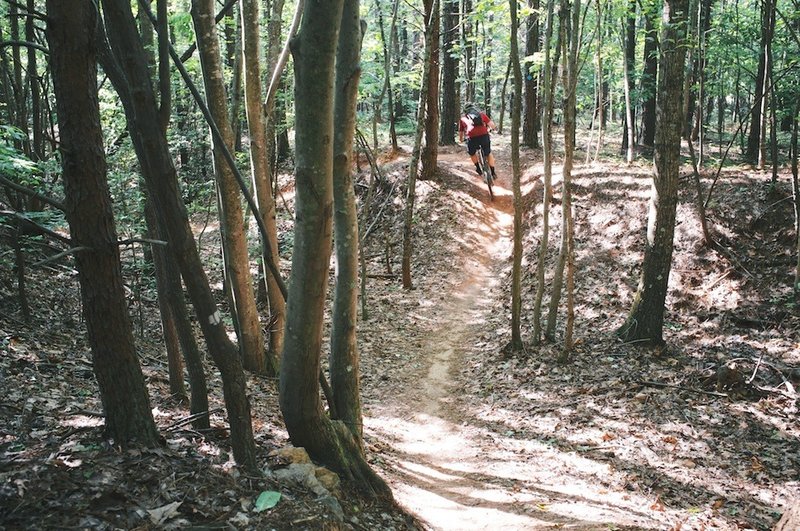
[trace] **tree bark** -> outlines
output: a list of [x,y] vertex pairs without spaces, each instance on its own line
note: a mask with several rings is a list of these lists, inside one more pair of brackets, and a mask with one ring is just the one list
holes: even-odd
[[762,0],[761,5],[761,36],[758,68],[756,76],[754,102],[758,102],[750,110],[750,126],[745,155],[746,160],[754,163],[758,161],[764,139],[764,134],[762,126],[765,109],[764,105],[768,80],[768,49],[774,32],[775,18],[775,9],[773,0]]
[[542,232],[536,271],[536,278],[537,288],[534,301],[533,314],[533,344],[540,345],[542,332],[541,319],[543,298],[545,287],[545,265],[549,244],[549,233],[550,203],[552,199],[552,164],[553,148],[552,127],[553,105],[555,86],[555,78],[550,49],[552,39],[554,16],[554,0],[547,0],[547,10],[545,26],[545,36],[543,46],[545,55],[543,69],[543,114],[542,118],[543,132],[543,175]]
[[622,150],[626,152],[627,162],[630,163],[633,159],[633,150],[635,142],[635,112],[634,108],[635,104],[632,99],[632,95],[634,88],[633,74],[635,67],[636,21],[636,12],[637,0],[628,0],[628,5],[624,25],[625,29],[623,39],[623,44],[625,55],[623,61],[624,83],[625,107],[626,111],[625,120],[623,131]]
[[513,235],[512,299],[512,319],[511,326],[512,330],[511,349],[516,352],[521,351],[523,347],[521,332],[521,277],[523,248],[522,247],[522,208],[520,154],[520,129],[523,81],[519,58],[517,31],[518,26],[517,5],[517,0],[509,0],[510,7],[511,23],[510,61],[513,72],[513,100],[511,112],[511,148],[513,204],[514,208]]
[[267,120],[272,121],[272,112],[265,114],[261,76],[259,21],[259,8],[257,0],[243,0],[240,9],[241,17],[245,107],[249,134],[249,140],[251,177],[259,212],[266,227],[269,241],[262,243],[262,272],[266,283],[270,314],[269,321],[269,348],[265,358],[266,373],[273,376],[278,375],[278,361],[283,341],[283,328],[285,324],[285,302],[274,277],[268,267],[269,263],[279,264],[277,227],[275,203],[272,194],[272,171],[271,164],[274,141],[274,127],[267,128]]
[[224,397],[231,431],[231,441],[234,458],[239,466],[251,472],[256,469],[255,448],[245,378],[236,346],[229,340],[196,247],[185,206],[178,189],[177,176],[165,135],[161,129],[155,97],[150,81],[141,41],[138,35],[130,4],[127,0],[103,0],[102,4],[111,54],[103,65],[123,103],[133,144],[161,226],[166,232],[194,307],[210,353],[221,373]]
[[643,54],[643,73],[641,81],[641,90],[643,97],[640,136],[640,144],[649,149],[653,149],[655,134],[656,112],[656,83],[658,64],[657,50],[658,46],[655,26],[656,18],[655,8],[649,1],[643,9],[643,15],[645,19],[645,38]]
[[98,381],[105,417],[107,435],[123,446],[135,441],[148,446],[156,446],[160,440],[151,411],[148,394],[137,356],[124,293],[118,243],[107,180],[97,88],[96,47],[93,31],[98,17],[96,6],[89,2],[71,3],[47,0],[48,21],[47,28],[53,81],[57,104],[65,197],[65,211],[74,245],[87,249],[75,254],[94,371]]
[[455,126],[459,119],[458,98],[456,87],[456,80],[458,72],[458,56],[454,54],[454,49],[458,35],[458,16],[459,0],[444,0],[442,23],[442,71],[440,132],[439,141],[440,145],[455,145]]
[[435,0],[424,0],[426,24],[430,28],[428,37],[432,43],[430,52],[427,97],[425,121],[425,144],[421,154],[422,167],[421,172],[421,178],[425,180],[432,179],[436,173],[438,157],[438,139],[440,115],[439,110],[440,48],[439,44],[440,28],[439,2]]
[[[527,63],[524,74],[524,116],[522,130],[522,143],[531,148],[539,148],[538,134],[541,126],[538,88],[541,77],[530,69]],[[526,29],[525,52],[526,57],[530,57],[539,51],[539,0],[527,0],[532,13],[527,18]]]
[[[296,217],[294,251],[292,259],[292,281],[289,289],[286,337],[280,377],[280,404],[287,430],[294,445],[306,448],[310,456],[328,466],[369,495],[391,498],[391,491],[366,462],[351,432],[342,422],[329,419],[323,410],[318,384],[326,293],[331,246],[333,202],[334,72],[335,54],[343,10],[343,0],[334,0],[324,3],[312,2],[307,6],[300,30],[291,45],[295,72],[296,134]],[[359,12],[350,8],[349,13]]]
[[197,40],[208,107],[222,135],[222,141],[213,136],[215,170],[219,186],[223,242],[229,281],[231,285],[240,343],[239,347],[245,369],[261,374],[268,372],[258,311],[256,306],[250,269],[248,247],[239,187],[232,170],[222,154],[223,142],[232,153],[234,145],[233,132],[228,113],[226,92],[223,80],[220,49],[214,22],[214,0],[193,0],[191,12]]
[[[423,64],[423,73],[420,88],[419,100],[417,112],[415,141],[409,166],[406,194],[406,201],[404,217],[402,265],[402,282],[405,289],[413,288],[411,272],[411,259],[413,252],[412,232],[413,228],[413,213],[415,201],[415,195],[416,181],[420,157],[422,137],[425,130],[425,121],[427,97],[431,52],[434,45],[430,36],[431,29],[429,23],[426,27],[426,34]],[[434,0],[434,9],[438,9],[438,0]]]
[[356,107],[361,70],[360,61],[361,44],[363,35],[359,15],[359,0],[348,0],[344,5],[336,57],[334,105],[334,151],[333,166],[334,226],[336,269],[331,336],[330,370],[331,384],[337,417],[348,427],[358,445],[362,446],[362,418],[359,385],[360,374],[356,330],[358,314],[358,294],[359,244],[358,215],[354,190],[352,157],[356,123]]
[[682,103],[686,36],[687,0],[665,0],[662,21],[661,44],[657,104],[657,122],[655,144],[655,169],[650,203],[647,238],[639,285],[627,320],[617,332],[624,341],[642,341],[654,344],[662,344],[663,324],[668,283],[671,266],[680,166],[680,141],[683,124],[683,107]]

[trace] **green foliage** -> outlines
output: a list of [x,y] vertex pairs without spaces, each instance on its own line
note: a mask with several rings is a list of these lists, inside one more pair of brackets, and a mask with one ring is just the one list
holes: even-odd
[[15,179],[20,184],[28,186],[39,184],[37,176],[40,172],[39,167],[14,146],[16,142],[22,142],[25,138],[24,133],[17,128],[12,126],[0,124],[0,173]]

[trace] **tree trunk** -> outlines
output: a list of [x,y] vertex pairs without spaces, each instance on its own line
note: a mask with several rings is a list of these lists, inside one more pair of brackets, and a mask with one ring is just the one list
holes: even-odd
[[[231,285],[240,344],[239,346],[245,369],[261,374],[267,374],[267,366],[263,340],[250,271],[248,247],[239,187],[232,170],[222,154],[223,147],[215,136],[211,138],[214,146],[214,160],[220,195],[220,222],[224,226],[223,241],[226,251],[226,268]],[[233,133],[228,115],[226,90],[223,81],[220,49],[214,22],[214,0],[193,0],[191,10],[198,46],[208,107],[222,135],[222,142],[233,152]]]
[[645,38],[643,56],[643,72],[640,89],[643,96],[640,136],[640,141],[643,146],[649,149],[653,149],[655,134],[656,110],[656,83],[658,63],[657,50],[658,46],[655,22],[656,18],[655,7],[649,2],[643,10],[643,15],[645,19]]
[[[31,160],[35,162],[44,159],[44,139],[42,125],[42,118],[40,81],[38,71],[36,49],[32,46],[28,46],[27,51],[27,59],[28,81],[30,88],[32,142],[29,156]],[[36,35],[34,29],[34,16],[27,16],[25,26],[26,40],[32,43],[36,42]],[[35,7],[34,0],[28,0],[27,4],[27,8],[30,13],[35,12]]]
[[[333,200],[334,123],[333,116],[335,51],[343,10],[343,0],[334,0],[326,3],[310,2],[306,9],[300,30],[292,43],[295,75],[296,133],[296,217],[294,251],[292,259],[292,277],[287,306],[287,331],[280,378],[280,404],[287,430],[294,445],[305,448],[311,457],[330,467],[369,495],[391,498],[391,491],[367,464],[351,432],[342,422],[329,419],[324,413],[318,385],[322,342],[322,335],[331,243]],[[347,13],[358,13],[358,8],[350,7]]]
[[384,84],[381,95],[376,103],[378,113],[382,104],[383,94],[385,92],[388,98],[388,108],[389,130],[392,152],[397,152],[399,148],[398,143],[395,124],[395,117],[394,94],[391,83],[391,76],[393,71],[392,52],[393,51],[396,37],[396,22],[399,4],[399,0],[395,0],[393,6],[392,17],[389,30],[390,41],[387,43],[382,14],[380,8],[380,0],[376,0],[375,6],[378,13],[378,21],[383,49],[384,61]]
[[[423,71],[417,112],[415,140],[409,167],[409,172],[407,184],[403,234],[402,281],[404,289],[411,289],[413,286],[411,274],[411,259],[413,252],[412,232],[413,228],[413,213],[415,198],[416,181],[420,157],[422,137],[425,127],[426,105],[428,101],[427,94],[429,85],[428,81],[430,70],[431,53],[434,43],[431,38],[431,25],[429,19],[426,31],[423,66]],[[434,0],[433,10],[438,10],[438,0]]]
[[107,435],[123,446],[135,441],[148,446],[156,446],[160,439],[153,419],[146,387],[137,356],[123,288],[123,281],[116,233],[106,172],[97,88],[96,45],[94,30],[97,22],[97,9],[92,3],[83,2],[76,4],[47,0],[48,21],[47,28],[53,81],[57,104],[65,197],[65,212],[74,246],[84,249],[75,254],[94,371],[98,381],[105,417]]
[[680,164],[680,143],[683,121],[682,103],[686,32],[687,0],[666,0],[664,6],[664,16],[662,20],[661,46],[657,102],[657,122],[655,144],[655,168],[650,205],[647,239],[639,285],[628,318],[617,333],[626,342],[639,340],[655,344],[662,344],[663,322],[673,246]]
[[455,145],[455,127],[459,119],[458,98],[456,87],[456,80],[458,73],[458,57],[453,54],[458,35],[458,16],[459,0],[444,0],[442,23],[442,71],[440,132],[439,141],[440,145]]
[[421,178],[426,180],[434,178],[437,167],[438,156],[439,110],[439,86],[440,54],[439,41],[440,29],[439,2],[434,0],[424,0],[426,25],[430,28],[428,37],[432,43],[430,54],[425,122],[425,143],[421,155],[422,166],[421,171]]
[[461,22],[462,32],[462,47],[464,51],[464,81],[465,85],[464,90],[465,102],[474,102],[475,98],[474,71],[474,58],[475,54],[473,38],[473,28],[470,18],[473,8],[472,0],[462,0]]
[[758,160],[764,135],[762,129],[763,117],[765,113],[764,105],[768,80],[768,49],[774,32],[775,18],[775,11],[773,0],[764,0],[761,4],[762,8],[761,17],[761,35],[759,61],[756,79],[754,100],[757,104],[753,105],[750,114],[750,126],[745,155],[745,159],[755,164]]
[[522,245],[522,207],[520,153],[520,130],[522,95],[522,74],[520,66],[517,33],[518,24],[517,9],[517,0],[509,0],[511,17],[510,62],[513,73],[513,100],[511,112],[511,147],[513,204],[514,208],[513,237],[512,300],[512,331],[511,348],[516,352],[523,350],[521,331],[521,270],[523,250]]
[[347,0],[344,5],[337,49],[334,100],[334,149],[333,168],[334,226],[336,269],[331,336],[330,368],[331,384],[337,417],[349,428],[358,446],[362,446],[362,418],[359,385],[360,374],[356,332],[358,308],[359,230],[352,167],[352,158],[356,121],[356,107],[361,70],[360,59],[362,32],[359,17],[359,0]]
[[792,118],[791,155],[791,161],[795,222],[795,251],[797,258],[795,267],[794,284],[795,301],[800,302],[800,178],[798,174],[798,131],[800,128],[800,104],[796,104]]
[[550,203],[552,199],[552,161],[553,151],[552,122],[555,87],[555,80],[550,49],[552,39],[554,16],[554,0],[547,0],[547,10],[544,41],[543,46],[545,53],[543,69],[543,114],[542,118],[543,132],[543,176],[542,233],[536,271],[536,278],[537,290],[535,296],[533,311],[533,341],[535,345],[540,344],[542,331],[541,320],[542,304],[545,287],[545,265],[549,244],[549,229]]
[[250,471],[257,469],[249,403],[246,393],[246,382],[236,347],[229,340],[196,247],[185,206],[178,189],[177,176],[165,134],[161,129],[156,102],[146,65],[142,44],[137,32],[130,5],[127,0],[102,0],[103,12],[107,29],[107,38],[114,56],[106,57],[103,67],[119,94],[124,107],[133,144],[161,226],[165,230],[193,304],[210,353],[221,373],[224,397],[231,429],[231,441],[234,458],[243,469]]
[[564,100],[562,105],[564,116],[564,159],[562,167],[562,213],[561,246],[553,278],[553,285],[545,335],[550,341],[554,341],[557,315],[560,301],[565,269],[567,274],[567,319],[565,328],[564,353],[568,353],[572,347],[572,322],[571,318],[572,298],[572,274],[571,265],[573,261],[573,231],[571,189],[571,176],[575,145],[576,116],[577,60],[577,43],[579,31],[577,25],[579,20],[580,4],[579,0],[574,0],[573,5],[569,5],[568,0],[562,0],[560,15],[560,38],[563,49],[562,86],[564,87]]
[[625,121],[623,131],[622,149],[626,154],[627,163],[633,162],[633,150],[635,142],[635,112],[634,108],[635,104],[632,99],[634,88],[633,74],[635,67],[636,21],[636,0],[628,0],[628,6],[624,23],[625,29],[623,39],[623,46],[625,54],[623,64],[625,107]]
[[[522,143],[531,148],[539,148],[538,134],[541,125],[540,118],[539,97],[538,90],[540,77],[537,72],[532,71],[532,66],[526,62],[524,76],[524,115],[522,127]],[[526,57],[531,57],[539,51],[539,0],[528,0],[528,5],[531,10],[530,14],[527,18],[526,29],[525,52]]]
[[[273,376],[278,375],[278,365],[285,321],[285,302],[274,277],[268,266],[270,260],[275,264],[279,264],[276,209],[272,194],[271,148],[274,144],[274,126],[268,133],[263,95],[261,76],[259,23],[260,19],[258,2],[254,0],[242,0],[240,11],[241,15],[245,107],[249,134],[251,178],[259,211],[268,234],[268,241],[262,243],[262,272],[266,283],[270,314],[269,323],[270,347],[265,358],[266,373]],[[268,120],[272,120],[271,108]]]

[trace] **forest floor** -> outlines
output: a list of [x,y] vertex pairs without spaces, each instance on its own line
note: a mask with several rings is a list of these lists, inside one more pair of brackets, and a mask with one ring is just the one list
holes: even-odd
[[[497,136],[498,196],[492,203],[461,148],[441,148],[437,177],[419,182],[412,267],[414,290],[402,290],[399,279],[402,232],[402,192],[408,161],[403,157],[386,161],[369,218],[376,222],[367,240],[368,278],[366,306],[370,317],[359,324],[367,458],[392,487],[398,506],[372,503],[345,491],[323,496],[313,485],[278,475],[287,462],[275,453],[290,445],[279,415],[275,380],[250,378],[255,432],[266,474],[251,478],[238,473],[226,448],[227,433],[216,370],[208,369],[214,406],[211,432],[198,433],[185,423],[186,406],[170,395],[153,294],[136,299],[138,279],[132,281],[131,300],[140,354],[164,448],[121,451],[103,439],[99,402],[81,318],[76,276],[68,262],[30,271],[28,282],[33,318],[22,323],[11,270],[0,264],[0,528],[183,529],[577,529],[768,530],[800,492],[800,424],[797,388],[800,383],[800,310],[791,293],[793,268],[791,192],[785,173],[774,188],[766,175],[742,166],[727,166],[715,188],[707,219],[722,251],[703,248],[688,175],[684,175],[665,325],[666,346],[653,348],[622,344],[615,337],[635,293],[644,241],[651,169],[646,160],[628,167],[610,157],[575,168],[576,270],[576,346],[566,363],[557,363],[563,326],[563,309],[556,325],[556,342],[532,346],[530,335],[541,219],[542,169],[538,152],[523,151],[524,250],[522,289],[524,352],[509,352],[512,216],[511,171],[508,146]],[[560,204],[555,200],[547,266],[552,269],[560,235]],[[258,512],[255,500],[263,491],[282,493],[276,507]],[[217,252],[213,222],[203,238],[205,253]],[[560,166],[555,166],[556,197],[560,197]],[[287,187],[282,205],[292,207],[292,192]],[[292,228],[288,213],[281,221],[283,230]]]

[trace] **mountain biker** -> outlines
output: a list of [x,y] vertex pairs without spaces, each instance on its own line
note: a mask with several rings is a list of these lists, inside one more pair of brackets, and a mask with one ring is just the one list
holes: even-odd
[[463,142],[466,134],[467,142],[467,150],[475,167],[478,174],[482,176],[482,169],[479,163],[477,151],[481,146],[491,171],[492,179],[496,179],[495,164],[494,158],[491,152],[491,145],[489,131],[495,128],[495,124],[488,115],[481,111],[473,103],[468,103],[464,108],[462,116],[459,122],[459,142]]

